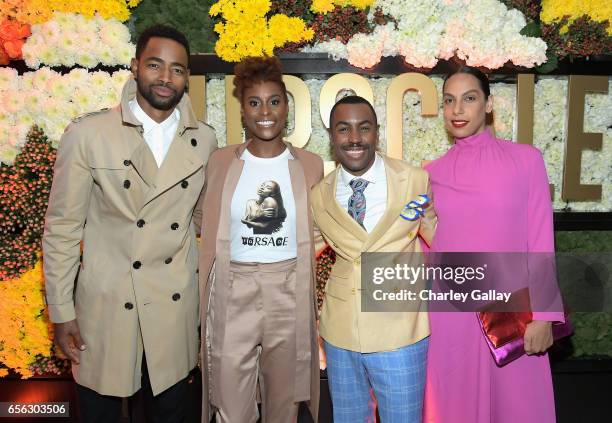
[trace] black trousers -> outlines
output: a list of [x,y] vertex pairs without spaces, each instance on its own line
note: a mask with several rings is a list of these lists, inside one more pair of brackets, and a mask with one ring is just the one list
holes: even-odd
[[[144,407],[144,421],[154,423],[183,423],[187,421],[188,407],[188,382],[189,376],[156,396],[153,396],[146,361],[143,356],[142,367],[142,376],[141,389],[129,399],[130,408],[134,408],[134,403]],[[115,423],[121,420],[123,398],[119,397],[102,395],[86,387],[77,384],[76,386],[81,423]],[[130,410],[131,421],[142,420],[142,410]]]

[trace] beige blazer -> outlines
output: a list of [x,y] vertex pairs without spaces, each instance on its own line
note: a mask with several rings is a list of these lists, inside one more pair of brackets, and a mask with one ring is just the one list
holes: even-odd
[[[200,282],[202,326],[203,376],[203,408],[202,423],[210,422],[210,395],[213,399],[222,385],[217,372],[213,372],[213,378],[209,373],[209,366],[216,366],[216,357],[208,355],[207,340],[211,330],[213,342],[223,344],[225,333],[226,306],[210,311],[208,306],[212,287],[217,303],[227,303],[230,257],[230,217],[231,201],[245,162],[240,157],[248,143],[231,145],[216,151],[211,157],[207,169],[207,188],[201,204],[202,228],[202,241],[199,265],[200,271]],[[319,156],[287,144],[295,160],[289,160],[289,170],[298,218],[296,223],[297,243],[296,327],[297,335],[296,340],[295,385],[286,388],[294,390],[294,401],[308,401],[310,410],[316,422],[318,417],[319,389],[319,366],[316,324],[316,308],[314,270],[315,265],[312,218],[310,214],[310,189],[323,178],[323,162]],[[210,326],[206,324],[206,315],[212,318]]]
[[429,332],[428,318],[423,303],[422,312],[361,312],[361,252],[420,252],[419,235],[430,245],[438,219],[430,202],[423,217],[415,221],[408,221],[400,217],[404,206],[419,195],[427,193],[432,198],[428,175],[424,170],[409,165],[402,161],[383,156],[387,178],[387,200],[386,211],[371,233],[367,233],[336,200],[336,185],[340,167],[329,174],[311,192],[315,228],[319,230],[324,240],[335,250],[337,258],[326,286],[326,292],[320,318],[320,335],[328,342],[340,348],[364,353],[386,351],[412,344],[428,336]]
[[67,128],[59,147],[43,237],[43,250],[46,296],[51,320],[56,323],[69,321],[76,318],[87,350],[80,353],[80,364],[72,369],[78,383],[105,395],[128,396],[140,389],[142,356],[145,349],[153,393],[158,394],[187,376],[197,363],[199,318],[198,311],[197,258],[198,254],[192,215],[204,184],[204,169],[210,154],[216,147],[215,131],[196,120],[187,95],[179,102],[180,120],[176,135],[160,169],[142,136],[143,128],[131,112],[128,103],[136,95],[136,83],[130,79],[124,87],[121,104],[115,108],[94,113],[78,119]]

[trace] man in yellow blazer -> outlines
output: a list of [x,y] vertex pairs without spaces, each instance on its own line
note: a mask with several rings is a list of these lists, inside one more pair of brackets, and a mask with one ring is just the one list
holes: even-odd
[[[365,252],[421,252],[419,237],[429,244],[433,236],[437,220],[433,207],[428,176],[425,171],[377,153],[378,127],[375,111],[368,101],[358,96],[348,96],[338,101],[331,111],[329,132],[333,151],[340,165],[312,189],[312,205],[315,224],[324,239],[335,251],[337,258],[326,286],[326,292],[320,319],[320,335],[324,340],[328,375],[335,423],[350,423],[371,421],[373,410],[370,391],[374,392],[382,423],[419,423],[421,419],[429,329],[425,305],[417,302],[411,306],[417,312],[362,312],[361,307],[361,254]],[[404,208],[409,202],[428,200],[416,215],[406,216]]]
[[193,214],[204,184],[204,169],[210,154],[216,147],[215,131],[196,119],[185,91],[188,78],[189,47],[185,36],[173,28],[158,26],[147,29],[140,37],[132,64],[133,78],[125,84],[120,106],[79,118],[68,127],[60,143],[46,218],[43,247],[47,302],[51,321],[55,323],[56,343],[72,361],[83,422],[118,422],[122,398],[132,395],[142,387],[153,396],[152,422],[183,422],[186,412],[187,375],[197,364],[199,340],[198,257]]

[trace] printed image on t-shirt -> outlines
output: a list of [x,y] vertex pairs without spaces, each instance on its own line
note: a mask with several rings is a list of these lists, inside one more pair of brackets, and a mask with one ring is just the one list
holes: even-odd
[[232,261],[250,263],[272,263],[291,259],[297,257],[296,206],[290,172],[290,164],[293,157],[288,149],[276,157],[268,158],[255,157],[246,148],[240,158],[244,160],[242,172],[232,195],[231,205],[230,242],[230,257]]
[[279,184],[275,180],[264,181],[258,188],[257,193],[258,199],[248,199],[246,206],[245,215],[241,222],[248,227],[252,229],[253,234],[271,234],[279,231],[282,227],[287,215],[284,205]]

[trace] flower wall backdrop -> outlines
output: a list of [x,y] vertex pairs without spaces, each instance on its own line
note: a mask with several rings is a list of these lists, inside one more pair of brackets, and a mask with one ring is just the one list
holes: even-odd
[[[558,60],[567,56],[578,57],[609,53],[612,46],[612,7],[604,0],[590,2],[547,0],[395,0],[218,0],[176,0],[171,3],[135,0],[101,0],[96,2],[76,0],[0,0],[0,65],[22,58],[21,48],[30,35],[30,25],[58,20],[57,13],[122,22],[129,20],[133,39],[149,24],[160,22],[173,24],[184,29],[193,46],[193,52],[215,52],[226,61],[237,61],[249,55],[273,54],[280,51],[326,52],[336,60],[343,58],[356,66],[366,68],[376,65],[384,56],[402,56],[407,64],[419,68],[432,68],[439,60],[456,57],[471,65],[496,69],[508,63],[527,68],[544,65],[539,69],[549,71],[556,66]],[[45,30],[32,31],[33,43],[28,60],[34,63],[63,64],[52,61],[62,55],[56,50],[72,50],[75,38],[61,37],[54,50],[41,47],[41,31],[52,37],[58,32],[54,24]],[[83,48],[81,61],[85,67],[92,67],[96,53],[102,57],[99,63],[107,63],[113,53],[106,48],[95,49],[91,52]],[[83,28],[72,25],[86,42],[97,39],[93,24],[86,24]],[[80,62],[67,53],[67,64]],[[127,55],[124,47],[117,53],[124,61]],[[40,50],[43,60],[33,57]],[[72,26],[63,18],[64,27]]]
[[[554,69],[559,59],[588,57],[612,52],[612,9],[606,1],[585,2],[550,0],[285,0],[175,0],[171,2],[148,0],[0,0],[0,299],[0,378],[10,370],[24,377],[64,371],[70,366],[55,355],[50,339],[52,335],[44,305],[44,283],[40,261],[42,232],[57,144],[68,122],[78,115],[117,105],[138,34],[152,23],[167,23],[182,29],[190,40],[193,52],[214,52],[227,61],[237,61],[248,55],[323,51],[335,60],[346,59],[356,67],[371,68],[384,57],[399,56],[411,67],[431,68],[441,60],[460,60],[468,64],[495,69],[508,64],[544,72]],[[603,152],[583,152],[582,183],[603,184],[602,203],[564,203],[558,200],[564,150],[567,77],[540,78],[536,85],[534,143],[544,154],[551,182],[556,186],[554,206],[558,209],[612,211],[612,85],[608,95],[588,95],[585,107],[585,131],[604,132]],[[404,158],[414,164],[441,156],[450,146],[440,117],[420,117],[420,99],[410,92],[404,100]],[[513,84],[494,83],[492,89],[495,99],[495,132],[506,139],[514,139],[516,88]],[[207,121],[216,128],[220,144],[225,145],[225,81],[215,76],[207,82]],[[307,76],[305,80],[312,98],[313,133],[306,148],[330,160],[327,135],[319,116],[317,97],[325,81]],[[385,96],[391,77],[369,77],[381,126],[381,150],[385,149]],[[322,300],[324,284],[335,259],[328,249],[319,258],[317,299]],[[30,71],[20,74],[5,65],[22,58]],[[432,78],[440,91],[441,78]]]
[[77,65],[87,68],[93,68],[101,64],[109,66],[118,65],[128,66],[135,52],[135,45],[130,42],[131,35],[128,28],[115,18],[105,19],[98,15],[90,19],[80,14],[56,12],[50,20],[41,24],[32,25],[31,30],[32,34],[27,40],[22,48],[22,54],[27,66],[34,69],[38,68],[43,64],[49,66],[62,66],[71,67]]
[[18,77],[16,70],[8,68],[0,68],[0,161],[6,164],[11,164],[25,142],[27,133],[34,124],[38,124],[56,147],[65,128],[73,118],[81,114],[114,106],[119,102],[121,90],[130,73],[126,70],[119,70],[111,74],[102,71],[88,72],[84,69],[75,69],[63,75],[46,67],[34,72],[28,72]]
[[499,68],[509,61],[516,65],[530,68],[546,62],[546,44],[542,39],[521,35],[520,31],[527,24],[524,15],[516,9],[509,10],[504,4],[496,0],[449,1],[437,0],[416,0],[408,3],[403,0],[378,0],[372,5],[368,19],[374,19],[373,10],[378,9],[385,15],[393,16],[395,21],[376,28],[371,34],[356,34],[345,45],[334,41],[315,44],[311,47],[305,47],[306,51],[327,51],[335,58],[345,58],[355,66],[366,68],[376,65],[383,56],[403,56],[406,63],[419,68],[432,68],[441,59],[448,59],[454,56],[466,61],[467,65],[482,66],[492,69]]
[[[567,77],[540,77],[535,86],[534,145],[541,150],[545,159],[550,182],[556,186],[554,208],[560,210],[569,207],[575,211],[612,211],[612,79],[610,79],[608,94],[587,94],[585,105],[585,131],[603,133],[603,150],[598,152],[584,151],[582,163],[582,184],[601,184],[603,188],[601,203],[587,202],[563,202],[560,198],[560,191],[564,158],[567,85]],[[420,99],[416,93],[408,92],[404,100],[404,160],[420,167],[422,160],[430,160],[441,156],[451,145],[444,129],[441,106],[437,117],[424,117],[420,115]],[[494,97],[494,128],[497,136],[510,140],[516,140],[516,85],[504,83],[491,83],[491,90]],[[321,119],[317,100],[325,79],[305,78],[312,100],[312,135],[305,149],[320,155],[326,160],[331,160],[328,136]],[[225,145],[226,139],[225,116],[225,87],[223,79],[215,78],[207,82],[207,121],[216,129],[220,145]],[[367,77],[374,93],[374,106],[379,120],[381,137],[380,150],[386,151],[385,133],[386,119],[386,92],[392,78]],[[442,77],[433,77],[441,99]]]
[[[51,328],[45,310],[43,273],[42,272],[42,261],[38,261],[34,268],[17,278],[0,283],[0,319],[3,323],[0,330],[0,362],[27,378],[33,375],[31,365],[38,356],[49,356],[51,351]],[[0,369],[0,377],[7,375],[7,369]]]

